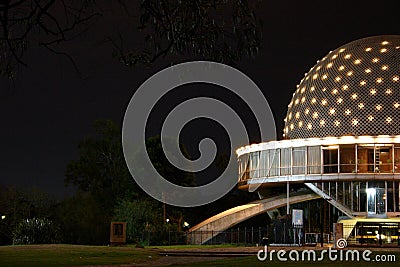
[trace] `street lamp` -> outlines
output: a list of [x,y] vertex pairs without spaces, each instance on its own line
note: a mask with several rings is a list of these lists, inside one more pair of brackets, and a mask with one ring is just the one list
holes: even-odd
[[186,222],[186,220],[183,224],[184,227],[189,227],[189,223]]
[[3,220],[7,217],[4,215],[2,215],[1,218]]

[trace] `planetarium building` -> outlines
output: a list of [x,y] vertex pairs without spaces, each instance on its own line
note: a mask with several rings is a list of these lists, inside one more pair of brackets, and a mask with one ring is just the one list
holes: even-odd
[[266,197],[279,187],[304,186],[326,200],[345,216],[356,221],[390,222],[400,215],[400,36],[376,36],[353,41],[333,51],[317,62],[299,83],[288,106],[284,129],[283,140],[251,145],[237,149],[239,165],[239,188],[246,190],[252,187],[257,189],[261,197]]
[[[356,238],[364,234],[373,238],[378,231],[381,239],[385,233],[390,243],[399,238],[400,205],[400,36],[388,35],[369,37],[351,42],[330,52],[313,66],[296,87],[288,107],[282,140],[250,145],[236,149],[239,166],[238,185],[240,189],[259,192],[260,201],[255,214],[277,208],[286,209],[283,213],[291,214],[289,206],[314,201],[322,201],[336,214],[335,219],[328,222],[342,222],[350,227],[343,229],[345,238]],[[320,205],[308,211],[308,219],[321,213]],[[227,220],[227,213],[215,216],[211,220]],[[199,225],[198,229],[209,230],[215,228],[206,228],[210,221]],[[238,214],[249,208],[243,205],[239,212],[232,209],[232,213]],[[366,232],[355,226],[365,224]],[[242,219],[237,215],[228,226],[231,227],[233,221]],[[390,230],[383,233],[382,224]],[[396,225],[394,231],[389,229],[390,225]]]

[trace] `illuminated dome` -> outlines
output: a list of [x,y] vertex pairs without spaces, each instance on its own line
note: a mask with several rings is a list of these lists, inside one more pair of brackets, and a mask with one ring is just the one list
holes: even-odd
[[284,136],[291,139],[334,136],[338,137],[348,135],[358,136],[363,135],[400,135],[400,36],[390,35],[388,36],[376,36],[357,40],[342,46],[331,52],[321,60],[307,73],[298,86],[289,105],[285,121]]

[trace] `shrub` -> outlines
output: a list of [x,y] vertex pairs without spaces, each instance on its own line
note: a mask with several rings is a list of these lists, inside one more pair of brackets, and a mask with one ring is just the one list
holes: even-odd
[[34,218],[30,219],[25,219],[19,223],[16,227],[13,232],[13,244],[16,245],[43,244],[49,244],[60,243],[60,231],[58,226],[50,220],[45,218]]

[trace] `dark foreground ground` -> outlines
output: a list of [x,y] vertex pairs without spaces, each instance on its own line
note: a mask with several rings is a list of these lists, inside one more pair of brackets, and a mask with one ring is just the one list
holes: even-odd
[[[137,248],[129,246],[123,247],[60,245],[34,245],[30,246],[8,246],[0,247],[0,267],[13,266],[38,266],[42,267],[63,266],[157,266],[286,266],[339,266],[344,267],[349,266],[353,267],[358,266],[399,266],[400,260],[400,248],[361,248],[350,247],[351,250],[358,250],[360,254],[360,261],[351,260],[351,254],[346,258],[347,249],[343,250],[342,259],[340,261],[340,252],[337,252],[337,261],[331,261],[328,256],[328,252],[321,252],[329,247],[269,247],[268,252],[275,250],[272,261],[268,259],[264,261],[257,260],[257,253],[262,247],[205,246],[182,246],[160,247]],[[308,261],[308,253],[304,253],[304,258],[302,261],[302,251],[311,249],[316,249],[316,261],[311,257]],[[361,255],[365,249],[373,251],[369,256],[369,262],[363,260]],[[276,252],[281,249],[286,251],[282,257],[287,261],[279,261]],[[289,252],[293,259],[299,254],[299,261],[290,259]],[[324,253],[324,258],[320,262],[321,253]],[[293,248],[298,252],[290,252]]]

